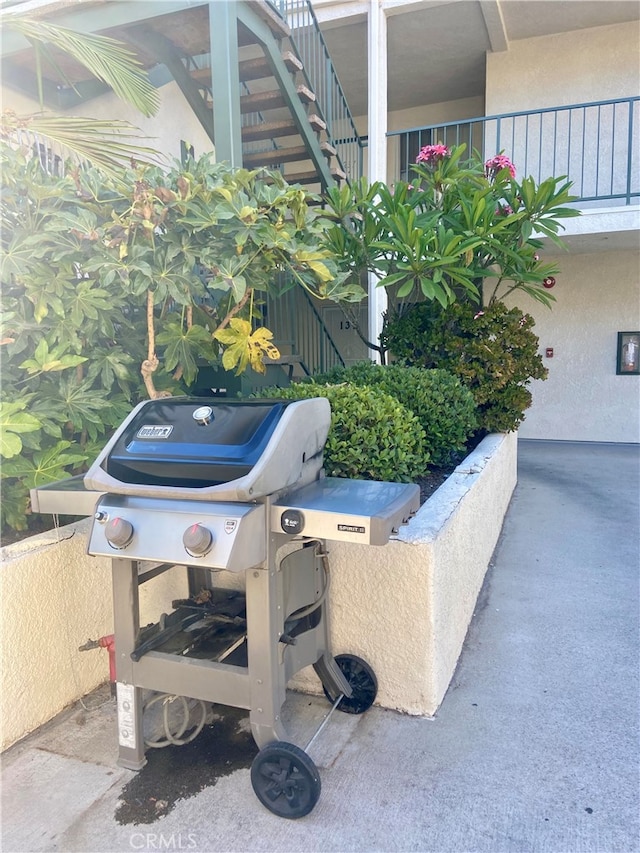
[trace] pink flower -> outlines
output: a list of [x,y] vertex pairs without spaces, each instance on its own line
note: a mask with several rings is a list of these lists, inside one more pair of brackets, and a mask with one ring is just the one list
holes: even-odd
[[556,283],[556,279],[552,276],[547,276],[549,277],[544,278],[542,283],[545,288],[550,289],[554,287]]
[[496,212],[499,216],[501,214],[506,216],[513,214],[513,209],[507,204],[500,205],[496,208]]
[[473,319],[475,320],[480,318],[480,317],[484,315],[484,313],[483,311],[479,311],[479,312],[475,314]]
[[536,262],[540,260],[540,257],[538,253],[534,253],[533,258]]
[[428,165],[432,165],[445,158],[451,155],[448,147],[442,144],[424,146],[420,151],[416,159],[416,163],[424,162]]
[[509,159],[504,155],[499,154],[485,162],[485,170],[488,177],[495,177],[498,173],[504,169],[508,169],[513,179],[516,175],[516,169]]

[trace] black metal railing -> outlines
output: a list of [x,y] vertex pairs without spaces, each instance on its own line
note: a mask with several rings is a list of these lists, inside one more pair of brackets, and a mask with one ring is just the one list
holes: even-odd
[[412,166],[421,148],[426,145],[440,143],[450,146],[466,143],[469,153],[475,148],[485,160],[502,151],[514,163],[519,177],[531,176],[538,182],[547,178],[565,175],[573,182],[572,193],[579,197],[581,206],[594,206],[602,204],[633,204],[640,198],[640,98],[634,97],[475,118],[462,121],[428,126],[389,133],[388,138],[399,146],[399,179],[410,180]]
[[266,297],[264,309],[266,326],[274,333],[274,341],[284,356],[293,356],[298,358],[299,369],[296,374],[312,375],[326,371],[337,366],[344,366],[344,361],[321,315],[309,294],[301,286],[296,286],[279,295]]
[[327,139],[336,150],[338,163],[349,181],[357,180],[363,173],[363,144],[358,132],[313,9],[309,0],[271,0],[272,5],[278,10],[291,29],[291,45],[303,64],[303,75],[316,97],[315,107],[327,125]]

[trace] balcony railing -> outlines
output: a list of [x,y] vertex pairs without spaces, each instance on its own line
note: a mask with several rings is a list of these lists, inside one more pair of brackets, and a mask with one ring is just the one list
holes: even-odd
[[451,123],[433,125],[389,133],[390,140],[397,140],[399,159],[399,175],[401,180],[410,180],[410,168],[423,145],[440,143],[452,146],[465,143],[469,152],[476,148],[485,160],[502,151],[515,164],[519,177],[531,176],[538,182],[549,177],[567,176],[573,183],[572,194],[579,197],[581,207],[637,204],[640,197],[640,98],[635,97],[477,118]]

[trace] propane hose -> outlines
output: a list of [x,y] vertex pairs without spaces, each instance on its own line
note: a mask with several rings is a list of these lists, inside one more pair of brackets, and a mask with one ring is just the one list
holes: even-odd
[[[205,724],[207,711],[206,704],[200,699],[201,719],[190,734],[186,737],[183,736],[188,727],[191,712],[186,697],[169,694],[160,693],[151,698],[143,707],[143,713],[157,703],[163,701],[163,723],[165,739],[149,740],[145,739],[145,746],[152,748],[162,748],[172,745],[180,746],[188,744],[200,734]],[[169,712],[170,706],[176,699],[181,701],[183,712],[183,719],[176,733],[171,732],[169,721]]]

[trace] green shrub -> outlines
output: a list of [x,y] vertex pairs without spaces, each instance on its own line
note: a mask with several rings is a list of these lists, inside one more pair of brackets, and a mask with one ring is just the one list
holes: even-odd
[[384,366],[365,361],[347,368],[336,368],[328,373],[315,377],[317,383],[327,382],[332,384],[347,382],[357,385],[369,385],[395,397],[400,403],[416,415],[426,434],[425,442],[430,459],[435,465],[444,465],[466,448],[468,440],[478,426],[475,400],[468,388],[455,376],[447,370],[439,369],[427,370],[395,364]]
[[387,481],[411,482],[426,472],[428,460],[424,442],[424,432],[416,416],[391,396],[366,386],[304,384],[283,388],[265,388],[260,396],[285,399],[304,399],[314,397],[326,397],[332,406],[331,426],[324,452],[324,469],[329,476]]
[[401,317],[389,321],[385,332],[391,352],[408,363],[426,368],[444,368],[457,375],[473,394],[477,404],[481,428],[487,432],[508,432],[517,429],[531,403],[531,395],[527,387],[531,379],[545,379],[548,373],[538,352],[539,341],[533,331],[534,319],[517,308],[508,309],[502,302],[480,310],[469,303],[456,303],[444,309],[436,302],[418,304]]

